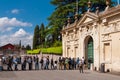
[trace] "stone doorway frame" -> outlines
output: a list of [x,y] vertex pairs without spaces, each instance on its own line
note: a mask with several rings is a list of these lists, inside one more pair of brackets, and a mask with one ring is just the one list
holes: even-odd
[[[88,47],[87,47],[89,39],[92,38],[93,42],[93,59],[94,57],[94,40],[92,36],[91,35],[87,35],[84,39],[84,55],[86,62],[86,66],[88,69],[88,52],[87,54],[88,50],[87,52],[88,48],[87,50]],[[94,58],[93,60],[93,65],[94,63]],[[91,66],[91,65],[90,64],[90,66]],[[92,65],[92,67],[93,67],[93,66]]]

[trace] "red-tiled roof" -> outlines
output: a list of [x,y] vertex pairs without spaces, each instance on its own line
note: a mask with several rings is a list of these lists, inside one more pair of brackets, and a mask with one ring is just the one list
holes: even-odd
[[2,49],[14,49],[15,47],[15,46],[9,43],[10,44],[7,44],[3,46],[0,47]]

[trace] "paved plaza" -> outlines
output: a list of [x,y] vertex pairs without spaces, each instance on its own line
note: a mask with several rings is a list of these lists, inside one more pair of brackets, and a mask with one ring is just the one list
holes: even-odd
[[0,72],[0,80],[120,80],[120,75],[116,75],[105,73],[95,72],[87,70],[84,71],[84,73],[79,73],[79,71],[77,70],[40,70],[36,71],[34,70],[32,71],[4,71]]

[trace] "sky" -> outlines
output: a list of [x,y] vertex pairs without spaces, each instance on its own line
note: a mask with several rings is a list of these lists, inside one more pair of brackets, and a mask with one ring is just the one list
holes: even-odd
[[29,44],[30,45],[32,46],[33,35],[35,26],[38,24],[39,26],[42,22],[43,24],[44,22],[45,26],[49,23],[48,22],[47,18],[51,15],[55,8],[55,6],[51,5],[50,2],[52,0],[0,0],[0,46],[2,46],[9,43],[15,44],[19,44],[20,39],[21,40],[21,44],[25,46]]

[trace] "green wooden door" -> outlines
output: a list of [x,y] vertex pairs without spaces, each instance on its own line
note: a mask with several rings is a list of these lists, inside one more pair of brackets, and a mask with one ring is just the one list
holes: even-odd
[[93,39],[91,37],[88,41],[87,49],[88,59],[88,67],[90,70],[90,64],[94,62],[93,47]]

